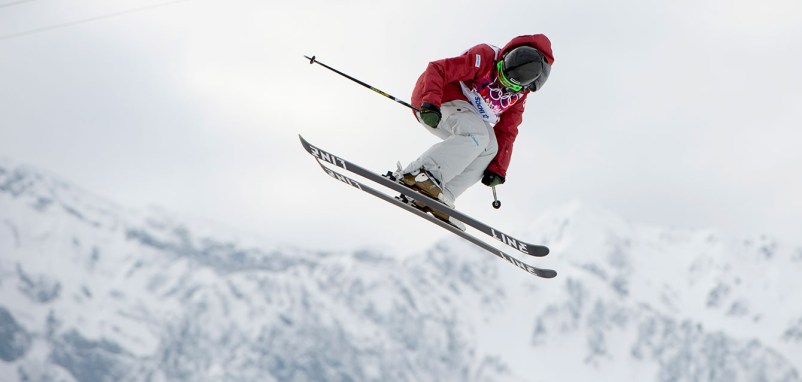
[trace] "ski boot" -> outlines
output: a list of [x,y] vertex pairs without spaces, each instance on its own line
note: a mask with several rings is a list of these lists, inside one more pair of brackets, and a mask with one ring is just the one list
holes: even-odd
[[[448,200],[447,196],[443,193],[438,181],[434,176],[423,168],[415,170],[409,173],[402,173],[401,165],[398,162],[398,171],[395,173],[388,172],[387,177],[400,183],[410,188],[415,191],[430,197],[451,208],[455,208],[453,201]],[[467,230],[464,224],[444,213],[431,208],[413,199],[410,200],[403,194],[396,198],[406,203],[410,204],[423,211],[430,213],[439,219],[444,221],[463,231]]]

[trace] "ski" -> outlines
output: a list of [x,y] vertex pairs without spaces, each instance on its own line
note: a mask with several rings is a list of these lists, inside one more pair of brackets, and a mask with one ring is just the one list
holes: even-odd
[[545,246],[532,244],[522,241],[477,220],[445,205],[427,196],[417,192],[399,183],[372,172],[309,143],[299,134],[300,139],[305,150],[319,161],[323,161],[346,170],[382,185],[402,194],[408,195],[413,193],[416,201],[420,202],[430,208],[451,216],[493,238],[515,249],[524,254],[539,257],[547,256],[549,249]]
[[327,167],[318,159],[317,161],[321,168],[331,177],[337,180],[395,205],[419,216],[455,234],[489,252],[494,255],[511,263],[517,267],[533,275],[543,278],[554,278],[557,274],[555,270],[538,268],[523,262],[486,243],[442,220],[411,205],[343,175]]

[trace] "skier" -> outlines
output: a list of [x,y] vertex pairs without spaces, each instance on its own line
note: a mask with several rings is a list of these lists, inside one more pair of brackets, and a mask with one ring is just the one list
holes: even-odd
[[[540,90],[546,81],[554,60],[549,39],[542,34],[515,37],[501,49],[488,44],[475,45],[460,56],[430,62],[417,82],[412,95],[412,104],[419,106],[420,112],[415,112],[416,119],[430,132],[443,140],[427,150],[416,160],[403,169],[399,169],[399,177],[404,184],[453,208],[455,199],[471,186],[480,180],[487,186],[492,187],[505,183],[514,141],[517,135],[528,93]],[[436,216],[464,230],[464,224],[438,211],[427,209]]]

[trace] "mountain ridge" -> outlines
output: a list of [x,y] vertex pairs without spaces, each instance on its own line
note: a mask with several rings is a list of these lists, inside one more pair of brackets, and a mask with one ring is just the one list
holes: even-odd
[[16,380],[103,381],[110,380],[461,380],[489,381],[612,380],[799,381],[802,364],[802,309],[792,294],[802,286],[793,276],[802,269],[802,251],[765,236],[747,241],[733,240],[717,232],[640,225],[584,202],[573,202],[542,214],[521,235],[550,245],[553,253],[537,262],[560,270],[557,280],[537,280],[455,238],[446,237],[424,252],[405,257],[377,247],[331,252],[266,244],[158,211],[132,212],[37,170],[0,160],[0,375]]

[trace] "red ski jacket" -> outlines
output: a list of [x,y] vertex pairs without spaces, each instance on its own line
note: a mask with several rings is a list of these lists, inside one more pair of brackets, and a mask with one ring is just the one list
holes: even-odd
[[496,65],[508,51],[518,46],[529,45],[543,53],[548,64],[552,64],[554,60],[550,40],[542,34],[515,37],[501,49],[488,44],[475,45],[460,56],[430,62],[427,68],[417,81],[411,99],[413,105],[419,106],[426,102],[440,107],[442,103],[457,100],[463,100],[472,104],[488,123],[493,126],[498,143],[498,153],[487,169],[492,172],[505,177],[511,158],[513,143],[518,133],[518,127],[521,123],[527,95],[530,91],[526,89],[517,93],[510,93],[497,84]]

